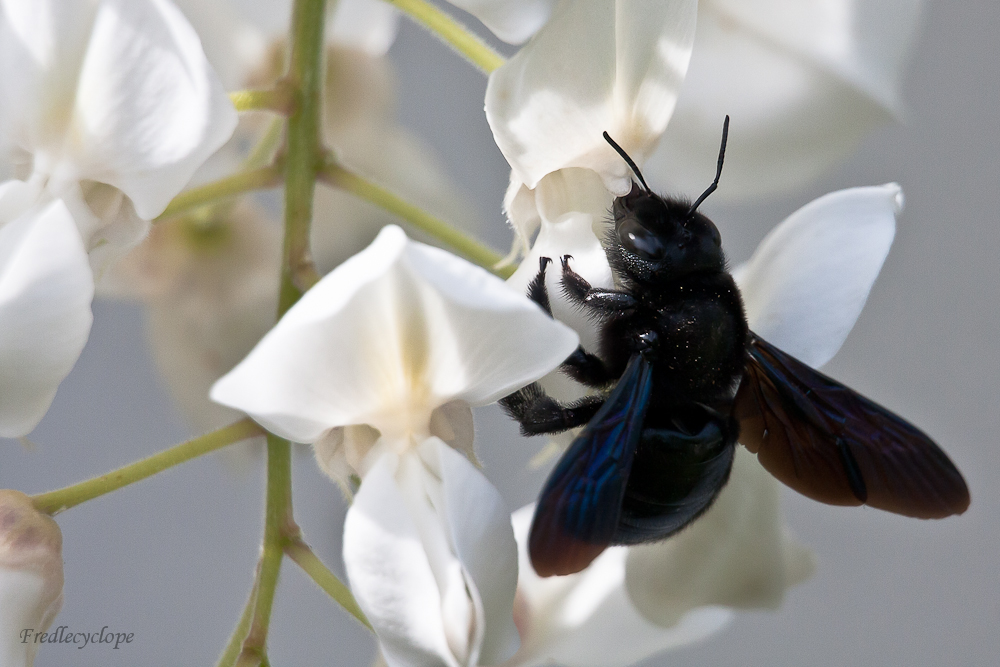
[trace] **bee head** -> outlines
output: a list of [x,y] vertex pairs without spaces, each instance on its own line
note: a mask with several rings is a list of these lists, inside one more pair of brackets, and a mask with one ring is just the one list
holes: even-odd
[[627,163],[638,178],[642,186],[634,182],[629,193],[616,199],[613,204],[615,229],[610,238],[609,259],[612,265],[621,267],[632,279],[645,283],[667,283],[690,274],[707,271],[724,271],[725,259],[721,246],[721,236],[717,228],[708,218],[697,212],[698,207],[717,187],[721,174],[728,134],[729,120],[727,115],[724,124],[716,175],[713,182],[693,204],[680,200],[661,197],[650,190],[636,164],[620,146],[605,131],[603,137]]
[[613,212],[615,225],[610,252],[617,254],[615,263],[634,279],[641,282],[669,282],[693,273],[725,270],[725,259],[721,245],[721,235],[710,219],[692,209],[691,204],[680,200],[664,198],[643,190],[635,183],[630,193],[613,201]]

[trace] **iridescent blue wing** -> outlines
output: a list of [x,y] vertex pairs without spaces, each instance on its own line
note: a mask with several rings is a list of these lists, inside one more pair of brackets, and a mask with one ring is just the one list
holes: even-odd
[[566,451],[549,477],[540,495],[529,539],[529,551],[534,569],[541,576],[570,574],[582,570],[610,544],[617,529],[626,485],[652,390],[652,368],[640,355],[634,355],[615,387],[600,409]]
[[960,473],[945,453],[925,434],[896,415],[754,335],[748,348],[746,371],[735,398],[733,415],[740,423],[739,441],[757,456],[764,468],[794,490],[818,501],[836,505],[865,505],[908,516],[923,518],[939,518],[963,512],[969,505],[969,491]]

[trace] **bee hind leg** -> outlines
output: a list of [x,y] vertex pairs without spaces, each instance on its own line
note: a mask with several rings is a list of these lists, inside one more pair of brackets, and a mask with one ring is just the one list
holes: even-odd
[[504,411],[519,423],[522,435],[528,436],[549,433],[557,433],[588,423],[604,402],[603,396],[586,397],[567,405],[562,404],[546,394],[538,383],[532,383],[518,391],[503,398],[499,402]]

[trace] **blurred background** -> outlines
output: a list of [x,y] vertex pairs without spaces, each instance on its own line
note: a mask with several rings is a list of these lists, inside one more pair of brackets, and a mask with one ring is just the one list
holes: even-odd
[[[893,249],[853,332],[825,372],[919,424],[944,447],[966,476],[974,500],[965,516],[925,523],[869,509],[826,507],[785,490],[784,505],[788,525],[818,556],[816,576],[790,591],[779,611],[739,613],[733,626],[701,645],[649,658],[644,665],[879,666],[997,665],[1000,660],[1000,468],[1000,350],[995,335],[1000,326],[1000,127],[1000,4],[990,0],[930,3],[904,89],[906,120],[872,133],[849,161],[798,193],[754,205],[728,206],[710,199],[701,209],[717,222],[733,263],[745,260],[770,228],[806,202],[836,188],[899,181],[907,197]],[[235,467],[217,455],[200,459],[57,516],[64,535],[65,605],[56,622],[77,631],[133,632],[134,641],[118,649],[51,645],[41,649],[36,667],[213,665],[243,607],[252,579],[262,531],[263,459]],[[34,493],[80,482],[194,435],[168,394],[151,358],[141,306],[98,300],[90,342],[28,446],[3,440],[0,486]],[[510,174],[481,112],[486,78],[405,19],[390,54],[400,81],[400,120],[437,149],[446,170],[467,193],[487,227],[482,236],[502,251],[511,243],[499,207]],[[270,654],[273,665],[369,665],[376,643],[286,559],[271,625]],[[532,500],[544,478],[525,466],[543,442],[522,439],[497,409],[477,411],[478,446],[488,474],[514,509]],[[337,488],[321,475],[306,447],[295,455],[295,512],[308,542],[338,574],[344,503]]]

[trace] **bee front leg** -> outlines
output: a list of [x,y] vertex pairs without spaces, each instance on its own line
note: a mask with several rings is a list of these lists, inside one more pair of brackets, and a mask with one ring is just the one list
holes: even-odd
[[597,413],[605,399],[601,396],[586,397],[567,405],[563,405],[547,395],[540,385],[533,383],[516,392],[499,400],[499,404],[509,416],[519,422],[522,435],[534,435],[561,432],[587,423]]
[[626,292],[592,287],[588,281],[569,267],[569,261],[572,255],[565,255],[561,258],[562,274],[562,291],[569,301],[584,308],[599,318],[604,318],[632,310],[638,305],[637,300],[630,294]]
[[539,271],[528,285],[527,295],[530,299],[535,302],[551,317],[553,316],[545,281],[546,269],[552,260],[548,257],[539,257]]

